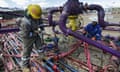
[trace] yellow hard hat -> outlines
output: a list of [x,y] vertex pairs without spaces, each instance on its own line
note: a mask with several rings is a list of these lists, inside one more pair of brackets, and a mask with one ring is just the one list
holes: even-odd
[[41,7],[39,5],[35,4],[32,4],[28,5],[27,9],[27,13],[31,15],[33,19],[39,19],[41,17],[42,11]]

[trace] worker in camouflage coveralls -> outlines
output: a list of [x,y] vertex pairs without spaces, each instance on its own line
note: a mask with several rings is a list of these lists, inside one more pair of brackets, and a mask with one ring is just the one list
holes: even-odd
[[21,65],[22,65],[23,72],[30,72],[29,65],[31,52],[34,44],[38,50],[39,49],[41,48],[41,37],[40,39],[39,34],[41,31],[42,33],[44,29],[43,27],[39,27],[40,24],[43,24],[41,17],[42,11],[40,6],[35,4],[30,4],[32,5],[29,5],[25,11],[25,16],[23,18],[19,19],[18,24],[19,22],[20,30],[20,35],[23,41],[24,48],[22,56],[22,61]]

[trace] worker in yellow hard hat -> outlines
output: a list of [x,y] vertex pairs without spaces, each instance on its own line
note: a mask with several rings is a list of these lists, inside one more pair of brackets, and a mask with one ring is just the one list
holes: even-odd
[[35,19],[39,19],[40,18],[42,14],[42,10],[40,6],[35,4],[34,5],[32,4],[28,6],[27,11],[28,14],[31,15],[32,18]]
[[36,4],[30,4],[25,11],[25,16],[23,18],[19,19],[17,23],[20,23],[17,25],[20,25],[20,35],[23,41],[23,45],[24,47],[22,55],[22,60],[21,64],[23,71],[24,72],[30,72],[29,65],[31,52],[33,47],[33,44],[35,44],[35,46],[37,49],[41,49],[42,43],[42,39],[41,41],[40,35],[43,31],[44,29],[43,27],[39,27],[40,24],[43,24],[42,17],[41,19],[42,11],[42,10],[40,6]]

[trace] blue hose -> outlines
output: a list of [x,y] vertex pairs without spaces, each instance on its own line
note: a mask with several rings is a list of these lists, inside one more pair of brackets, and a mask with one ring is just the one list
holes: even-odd
[[[43,60],[43,62],[47,63],[46,64],[51,66],[52,68],[55,64],[54,65],[51,61],[51,59],[47,60]],[[64,71],[60,69],[57,67],[57,70],[61,71],[59,72],[64,72]]]
[[53,72],[54,72],[51,67],[50,67],[46,64],[44,64],[44,66],[48,71]]
[[72,67],[59,60],[58,62],[64,66],[69,70],[72,72],[79,72]]

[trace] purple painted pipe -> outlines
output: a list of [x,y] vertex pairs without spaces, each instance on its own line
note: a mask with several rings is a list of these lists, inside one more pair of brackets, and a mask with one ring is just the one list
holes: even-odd
[[67,32],[67,34],[75,37],[76,38],[86,42],[89,44],[94,46],[105,51],[110,53],[111,54],[120,58],[120,52],[117,51],[112,49],[107,46],[104,45],[100,43],[97,43],[97,42],[85,37],[84,36],[70,30],[66,28],[66,22],[68,15],[67,13],[63,13],[60,17],[59,24],[61,30],[66,34]]
[[111,23],[104,21],[105,13],[104,9],[99,5],[93,4],[89,5],[87,7],[88,10],[95,10],[99,13],[97,13],[98,17],[98,21],[101,27],[112,26],[120,26],[120,23]]
[[[0,30],[0,34],[3,33],[13,32],[17,32],[21,30],[18,28],[1,28]],[[43,24],[45,25],[41,25],[38,27],[49,27],[49,25],[47,24]]]
[[54,26],[52,28],[53,32],[57,34],[61,34],[61,32],[60,32],[56,30],[55,31],[55,26],[59,24],[58,23],[57,21],[53,21],[53,13],[58,12],[62,13],[60,12],[62,12],[62,7],[58,7],[56,8],[52,8],[48,13],[48,21],[50,26]]
[[119,31],[120,33],[120,28],[115,29],[117,28],[106,28],[108,27],[104,28],[104,30],[113,31]]
[[0,11],[0,14],[4,14],[16,16],[21,17],[25,16],[22,14],[18,14],[10,12],[6,12]]
[[120,23],[110,23],[105,26],[120,26]]
[[90,5],[88,5],[87,9],[90,10],[95,10],[99,13],[97,13],[98,17],[98,21],[101,26],[104,27],[106,26],[104,20],[105,14],[104,10],[100,5],[92,4]]
[[57,7],[58,8],[52,8],[48,13],[48,23],[49,21],[50,26],[54,26],[56,22],[54,21],[53,20],[53,13],[61,11],[61,9]]
[[[18,28],[1,28],[0,30],[0,34],[4,33],[13,32],[17,32],[21,30]],[[44,25],[40,25],[40,27],[48,27],[50,26],[46,24]]]
[[1,27],[0,31],[0,35],[1,33],[12,32],[18,32],[19,30],[19,28],[13,28],[5,29],[7,28],[3,29]]
[[[48,21],[50,25],[53,25],[55,22],[54,20],[53,22],[53,16],[52,16],[54,12],[59,12],[57,11],[63,12],[63,9],[65,13],[66,12],[70,15],[78,15],[79,13],[83,13],[83,9],[84,11],[82,3],[79,2],[79,0],[68,0],[64,5],[63,7],[53,8],[49,11],[48,16]],[[58,22],[56,22],[56,23],[57,23]]]
[[79,0],[69,0],[64,4],[63,8],[63,12],[66,12],[70,15],[78,15],[79,13],[83,13],[83,10],[81,5],[80,7],[81,2],[80,4]]

